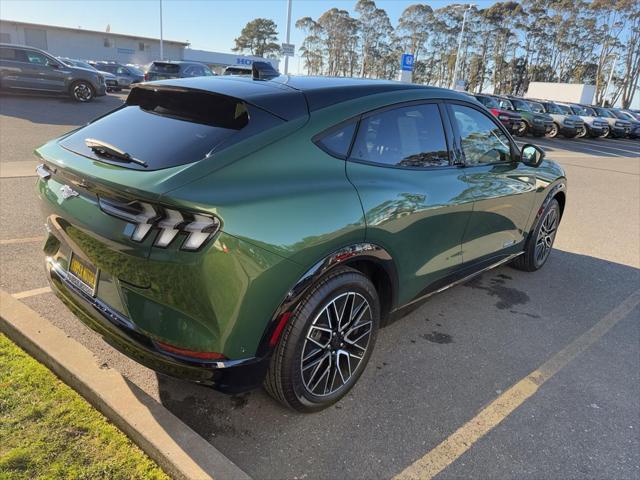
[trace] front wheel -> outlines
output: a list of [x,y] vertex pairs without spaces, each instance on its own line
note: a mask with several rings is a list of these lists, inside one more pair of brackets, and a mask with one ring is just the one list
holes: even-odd
[[525,136],[527,133],[529,129],[527,123],[523,121],[522,120],[519,127],[517,130],[516,134],[519,136]]
[[297,304],[272,357],[265,384],[268,393],[286,406],[302,412],[312,412],[321,410],[340,400],[354,385],[364,370],[374,346],[380,319],[380,311],[378,295],[371,281],[357,270],[341,267],[330,273],[323,279]]
[[512,262],[512,266],[520,270],[529,271],[535,271],[541,268],[547,261],[553,245],[559,224],[561,215],[560,208],[558,201],[554,198],[548,204],[540,217],[527,241],[524,252]]
[[577,138],[584,138],[587,134],[587,130],[585,126],[583,126],[583,127],[579,129],[577,134],[576,137]]
[[552,127],[550,131],[545,134],[546,137],[551,138],[555,138],[558,136],[559,132],[559,125],[554,122]]
[[77,81],[72,84],[70,90],[71,96],[75,101],[83,103],[91,101],[94,98],[95,94],[93,87],[88,82],[82,81]]

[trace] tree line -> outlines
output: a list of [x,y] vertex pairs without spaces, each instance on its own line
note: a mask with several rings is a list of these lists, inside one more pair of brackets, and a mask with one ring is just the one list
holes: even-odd
[[[629,106],[638,86],[640,74],[640,0],[528,0],[499,2],[485,8],[463,4],[453,4],[434,9],[427,4],[413,4],[404,9],[396,25],[392,23],[386,11],[376,6],[375,0],[358,0],[353,12],[333,7],[315,19],[307,16],[297,20],[295,27],[304,31],[305,37],[298,49],[309,75],[350,76],[387,79],[397,78],[401,53],[412,53],[414,57],[413,82],[450,88],[458,60],[458,79],[467,80],[469,91],[479,93],[491,88],[496,93],[522,95],[532,81],[547,82],[587,83],[596,85],[595,103],[621,101],[625,108]],[[257,19],[248,23],[236,40],[236,50],[263,56],[278,56],[277,28],[273,20]],[[467,14],[464,34],[458,59],[458,40],[465,10]],[[606,88],[611,72],[613,88],[605,100]]]

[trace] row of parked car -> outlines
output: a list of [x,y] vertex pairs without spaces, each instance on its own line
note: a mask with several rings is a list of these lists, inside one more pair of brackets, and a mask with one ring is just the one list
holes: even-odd
[[[139,65],[125,64],[107,61],[96,61],[57,57],[45,51],[30,46],[0,43],[0,89],[9,90],[67,94],[77,101],[86,102],[110,92],[130,88],[133,84],[146,81],[216,75],[206,65],[198,62],[180,61],[155,61],[144,67]],[[233,66],[226,69],[224,75],[252,74],[250,68]]]
[[491,111],[501,122],[508,129],[515,135],[522,136],[529,134],[539,137],[545,136],[551,138],[561,135],[567,138],[582,137],[601,138],[640,138],[640,111],[558,102],[548,100],[484,94],[472,95]]

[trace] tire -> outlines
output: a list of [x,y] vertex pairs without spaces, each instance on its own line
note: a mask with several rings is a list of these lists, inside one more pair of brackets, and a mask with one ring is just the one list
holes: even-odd
[[605,138],[609,139],[614,137],[613,136],[611,129],[608,129],[606,133],[600,137]]
[[345,267],[339,267],[317,282],[297,304],[273,354],[264,385],[269,394],[284,405],[301,412],[315,412],[328,407],[344,397],[357,381],[364,370],[374,347],[380,320],[380,306],[377,292],[369,279],[357,270]]
[[92,85],[88,82],[82,80],[72,83],[70,89],[70,95],[72,99],[80,103],[85,103],[89,102],[94,99],[95,95],[95,91]]
[[524,253],[519,256],[512,262],[512,266],[517,269],[530,272],[538,270],[545,264],[551,252],[561,217],[560,207],[558,201],[554,198],[548,203],[538,221],[525,246]]
[[576,135],[576,138],[584,138],[586,135],[587,137],[587,129],[585,125]]
[[558,124],[554,122],[553,125],[553,127],[551,131],[545,134],[546,137],[549,138],[554,138],[558,137],[560,129],[559,125]]

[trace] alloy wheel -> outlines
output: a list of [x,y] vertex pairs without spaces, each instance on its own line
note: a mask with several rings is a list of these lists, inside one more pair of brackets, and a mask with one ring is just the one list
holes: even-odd
[[93,93],[90,86],[82,82],[77,84],[73,88],[73,94],[75,99],[79,101],[84,102],[91,100]]
[[307,332],[300,359],[303,385],[310,394],[317,396],[326,396],[334,394],[345,387],[361,365],[368,348],[373,326],[371,307],[366,299],[358,293],[352,291],[338,295],[330,301],[314,319]]
[[545,216],[540,227],[536,241],[535,252],[535,260],[538,265],[543,264],[550,253],[558,227],[559,216],[557,208],[551,208]]
[[551,129],[545,136],[550,138],[554,138],[557,137],[558,133],[558,127],[554,122],[553,125]]
[[518,135],[523,136],[527,133],[527,128],[528,130],[527,124],[523,121],[522,121],[517,131]]

